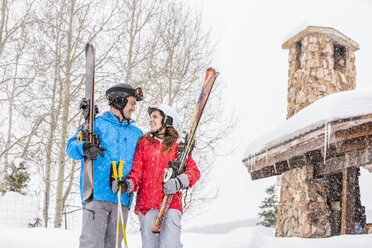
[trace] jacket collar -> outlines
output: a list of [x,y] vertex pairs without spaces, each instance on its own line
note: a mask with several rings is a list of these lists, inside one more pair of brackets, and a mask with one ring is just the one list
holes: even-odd
[[[122,125],[128,125],[128,122],[125,120],[120,123],[119,120],[119,118],[114,115],[111,111],[108,111],[106,115],[105,116],[106,119],[111,122],[115,124]],[[136,122],[134,120],[130,120],[129,124],[132,124]]]

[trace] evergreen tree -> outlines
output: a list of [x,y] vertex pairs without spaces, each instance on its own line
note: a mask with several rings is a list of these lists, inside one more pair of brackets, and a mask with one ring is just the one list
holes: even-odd
[[262,221],[258,223],[257,224],[257,225],[261,225],[267,227],[273,227],[275,228],[277,220],[278,200],[278,198],[276,194],[277,189],[276,191],[275,185],[271,185],[271,186],[265,189],[266,194],[270,195],[269,196],[264,198],[261,205],[258,207],[263,210],[259,213],[259,216]]
[[18,167],[13,163],[11,167],[11,171],[4,178],[4,180],[6,191],[10,191],[17,192],[24,195],[27,194],[22,190],[27,187],[27,183],[28,183],[30,179],[30,175],[28,171],[26,169],[24,162],[20,162]]

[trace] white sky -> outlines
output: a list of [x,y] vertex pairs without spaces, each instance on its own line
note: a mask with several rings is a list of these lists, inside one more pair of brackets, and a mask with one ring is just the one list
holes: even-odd
[[[236,132],[231,137],[233,144],[239,145],[235,153],[226,157],[218,159],[214,173],[215,181],[221,190],[221,196],[205,215],[199,218],[193,222],[201,225],[211,219],[216,222],[257,217],[258,206],[265,196],[264,189],[276,181],[276,177],[252,181],[241,161],[246,146],[255,138],[276,127],[277,123],[285,119],[287,102],[288,58],[288,50],[282,50],[281,45],[297,27],[307,25],[328,26],[336,29],[360,44],[360,50],[355,53],[357,72],[357,90],[372,90],[372,78],[369,73],[372,68],[372,1],[364,0],[314,0],[310,1],[302,0],[259,0],[255,1],[243,0],[193,0],[193,6],[202,12],[206,26],[210,26],[213,34],[219,41],[217,52],[217,63],[213,66],[221,72],[220,78],[226,83],[225,100],[226,112],[233,113],[240,118]],[[372,175],[362,169],[361,183],[362,197],[362,205],[372,209],[372,199],[366,195],[371,195]],[[225,147],[231,147],[230,143],[226,142]]]

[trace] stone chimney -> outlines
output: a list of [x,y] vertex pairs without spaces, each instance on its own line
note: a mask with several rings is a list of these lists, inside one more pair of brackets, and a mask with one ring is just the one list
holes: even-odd
[[[309,26],[291,38],[282,45],[282,49],[289,49],[289,67],[287,119],[299,111],[322,97],[336,92],[354,89],[356,84],[356,73],[354,52],[360,48],[358,44],[335,29],[327,27]],[[314,165],[310,163],[300,168],[296,168],[283,173],[280,194],[280,203],[278,209],[278,218],[276,236],[285,237],[299,237],[314,238],[327,237],[338,234],[337,226],[331,213],[340,213],[339,205],[334,204],[331,212],[327,202],[330,194],[329,183],[324,183],[328,180],[321,181],[314,178]],[[334,182],[331,186],[336,187],[339,175],[333,175],[336,179],[327,181]]]
[[356,81],[356,73],[354,52],[360,49],[357,43],[333,28],[325,27],[309,26],[291,38],[282,45],[282,49],[289,49],[289,67],[287,118],[288,119],[300,110],[319,99],[327,95],[337,92],[355,89]]

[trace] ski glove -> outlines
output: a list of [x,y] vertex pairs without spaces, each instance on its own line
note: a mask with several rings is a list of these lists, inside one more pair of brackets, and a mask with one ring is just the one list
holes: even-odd
[[119,190],[119,185],[121,185],[121,193],[129,193],[133,192],[134,188],[134,185],[132,180],[131,179],[127,179],[124,181],[120,181],[114,180],[111,182],[111,186],[112,190],[116,195]]
[[170,194],[174,194],[178,192],[183,189],[185,189],[188,187],[189,183],[189,179],[187,175],[185,174],[181,174],[175,178],[173,178],[169,180],[163,184],[163,192],[168,195]]
[[[90,103],[86,98],[82,98],[81,103],[80,101],[80,106],[79,106],[83,111],[83,116],[85,120],[88,120],[89,118],[90,110],[90,106],[89,108]],[[96,116],[99,112],[98,104],[97,106],[95,103],[94,108],[94,116]]]
[[100,145],[89,143],[91,142],[87,142],[83,144],[83,152],[86,158],[93,160],[96,160],[99,154],[100,155],[102,156],[100,157],[104,157],[104,153],[103,152],[107,150],[105,148],[98,146]]

